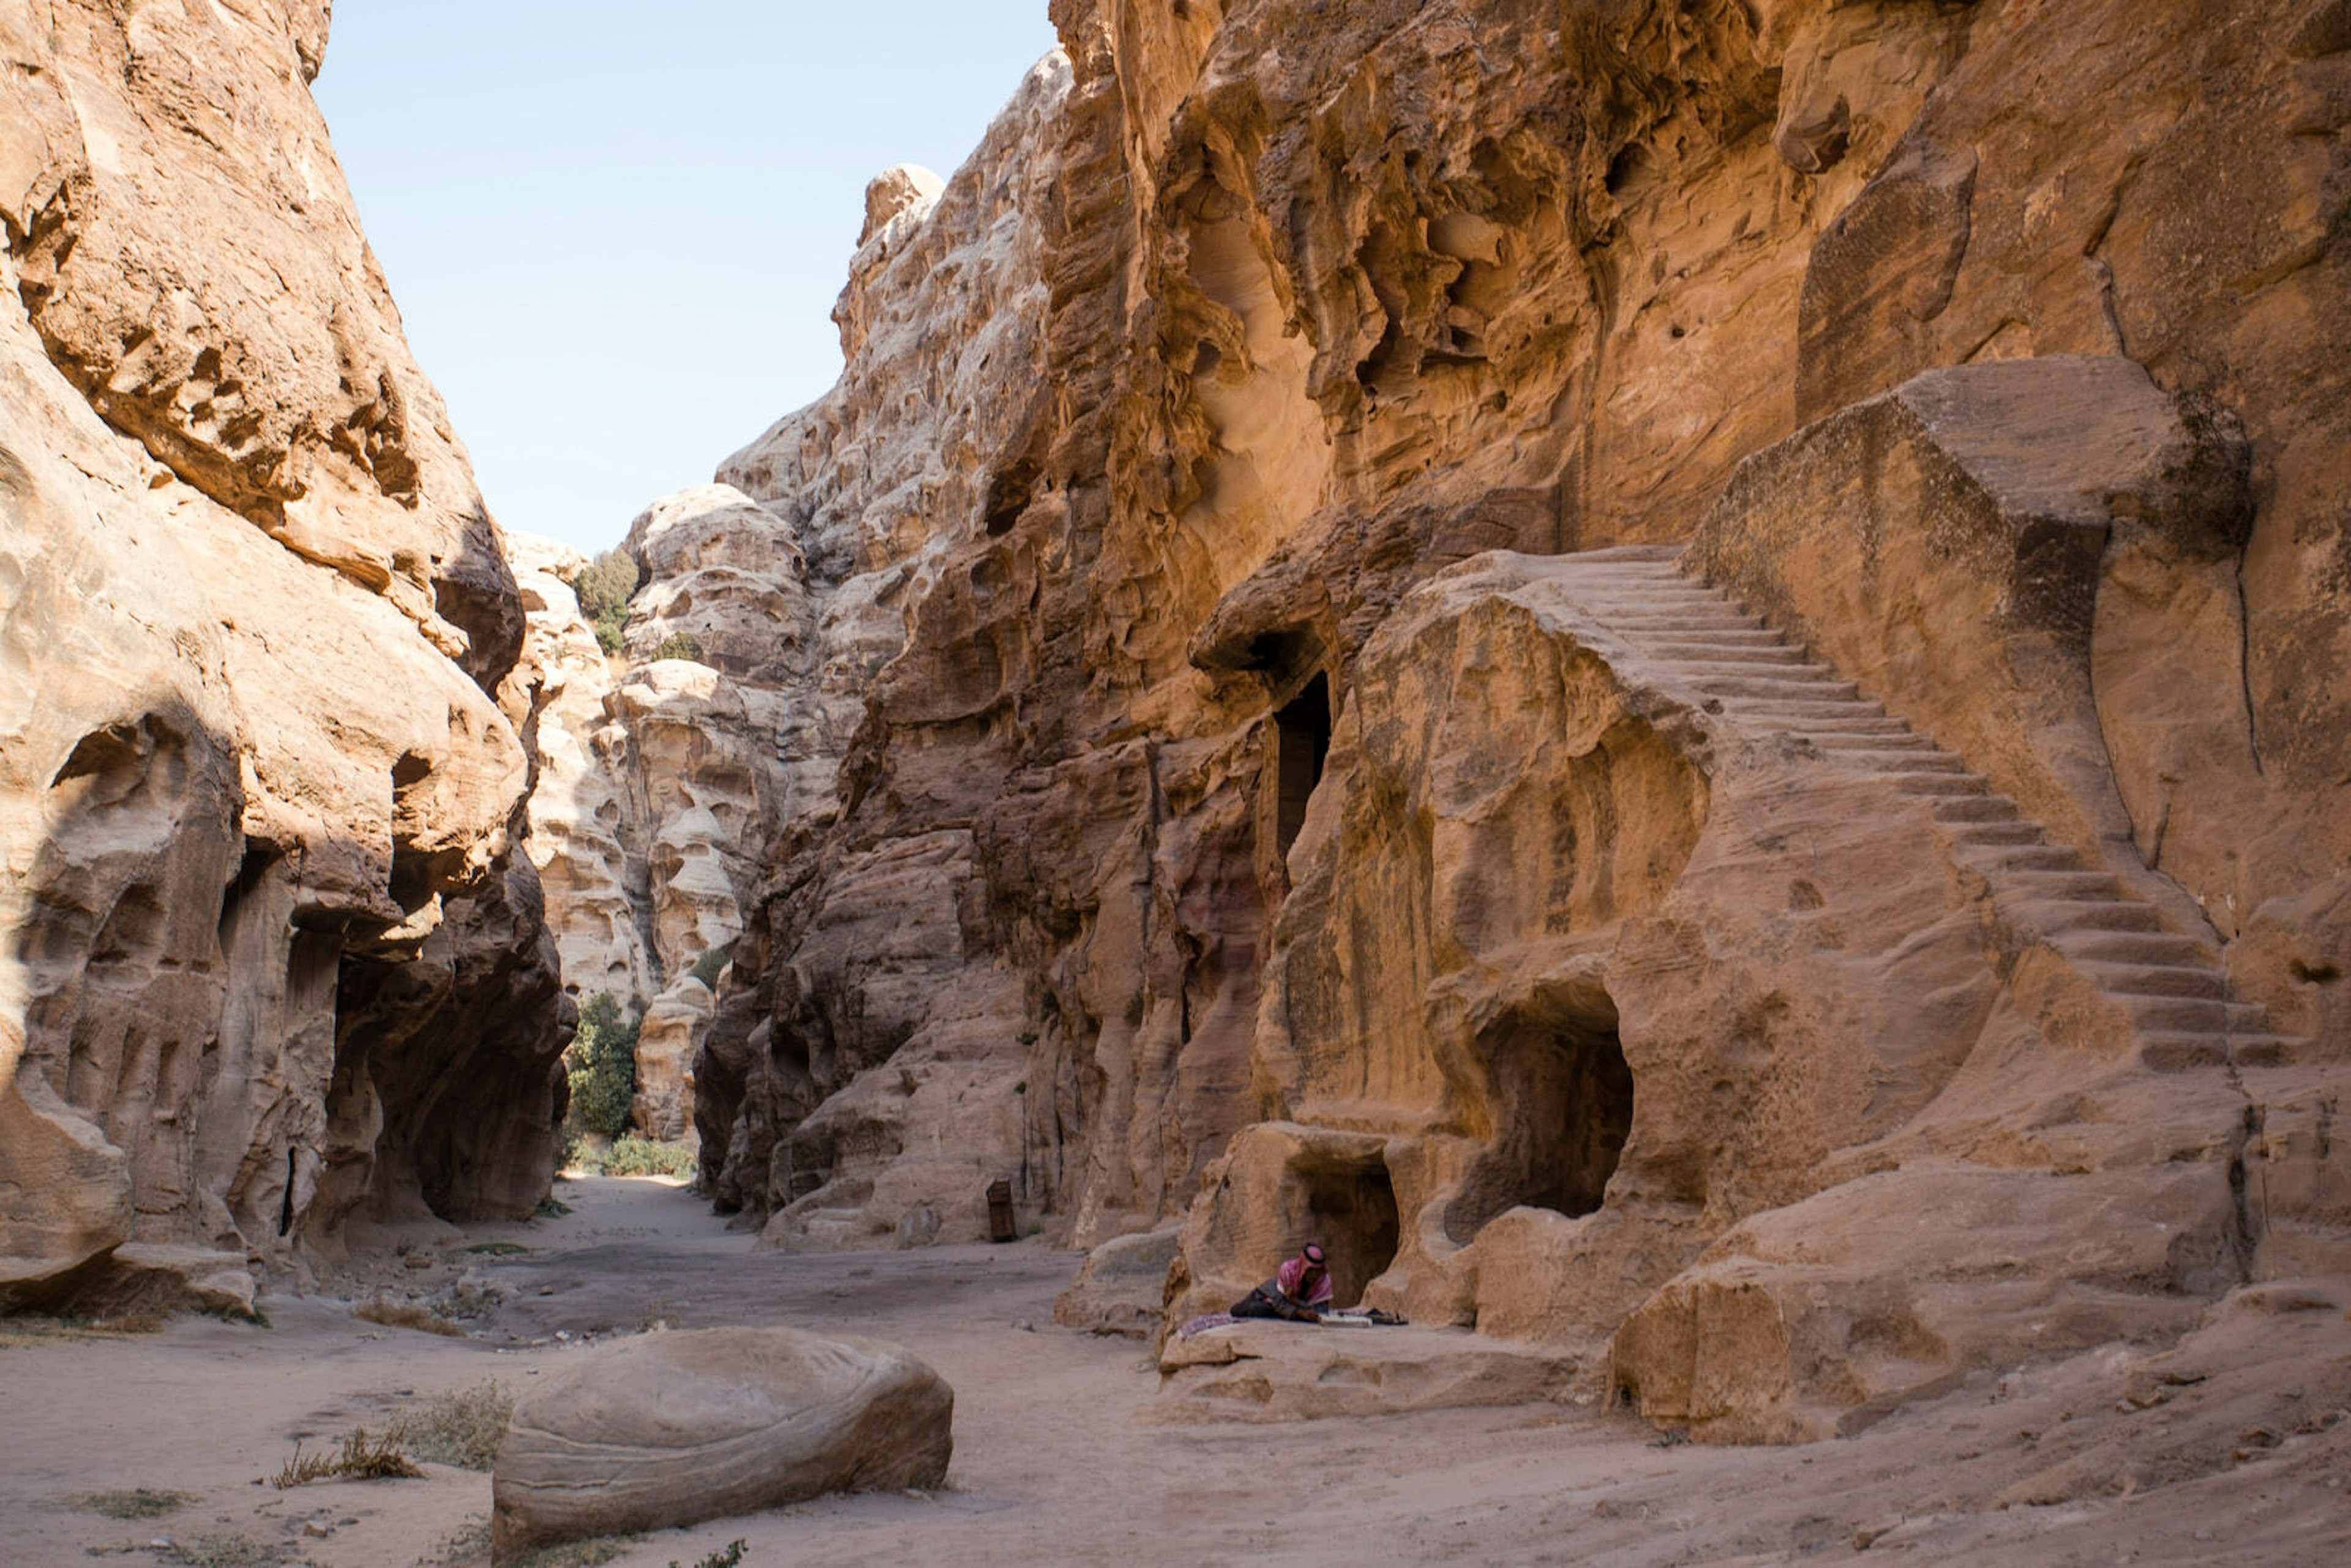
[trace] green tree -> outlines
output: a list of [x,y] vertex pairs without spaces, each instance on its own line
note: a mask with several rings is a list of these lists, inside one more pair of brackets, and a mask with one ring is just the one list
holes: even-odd
[[583,616],[594,624],[599,643],[609,654],[622,652],[623,629],[629,615],[629,600],[639,585],[639,572],[633,559],[617,548],[598,555],[580,570],[573,584]]
[[672,632],[657,646],[655,659],[680,659],[699,662],[703,655],[703,649],[697,639],[690,632],[681,631]]
[[600,992],[582,1003],[577,1032],[567,1053],[570,1102],[569,1119],[581,1129],[615,1138],[627,1129],[636,1085],[635,1051],[641,1019],[634,1011],[624,1016],[614,997]]
[[730,959],[732,943],[708,948],[696,959],[689,973],[715,993],[717,977]]

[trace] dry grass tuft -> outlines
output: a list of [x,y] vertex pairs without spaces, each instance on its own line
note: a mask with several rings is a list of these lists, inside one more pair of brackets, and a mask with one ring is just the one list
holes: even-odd
[[513,1568],[596,1568],[618,1556],[639,1540],[639,1536],[628,1535],[559,1543],[527,1552],[514,1561]]
[[474,1387],[434,1397],[395,1416],[386,1427],[386,1436],[420,1459],[478,1470],[489,1470],[509,1423],[515,1402],[513,1393],[493,1379]]
[[170,1321],[160,1313],[140,1312],[97,1318],[34,1315],[0,1317],[0,1348],[12,1348],[45,1343],[67,1343],[120,1338],[160,1332]]
[[[747,1552],[747,1542],[741,1538],[729,1542],[725,1548],[711,1552],[693,1564],[691,1568],[739,1568]],[[681,1564],[675,1559],[672,1559],[667,1568],[681,1568]]]
[[417,1478],[423,1473],[389,1434],[379,1437],[360,1427],[347,1436],[340,1450],[305,1456],[298,1441],[294,1456],[271,1483],[279,1490],[320,1480]]
[[69,1506],[79,1511],[95,1513],[115,1520],[131,1521],[159,1518],[199,1500],[197,1495],[176,1490],[139,1488],[131,1490],[100,1491],[80,1494],[68,1500]]
[[492,1531],[490,1519],[486,1515],[469,1516],[465,1523],[435,1542],[432,1556],[419,1560],[420,1568],[439,1568],[443,1565],[477,1563],[485,1559],[492,1549]]
[[172,1542],[157,1551],[164,1562],[186,1565],[190,1568],[270,1568],[285,1560],[292,1549],[286,1543],[259,1541],[246,1536],[224,1534],[195,1537],[184,1542]]
[[466,1331],[430,1310],[414,1302],[396,1301],[381,1294],[352,1308],[351,1314],[356,1319],[390,1327],[397,1327],[450,1337],[467,1337]]
[[505,1302],[505,1293],[497,1288],[480,1289],[468,1285],[461,1285],[452,1289],[432,1303],[432,1311],[445,1320],[458,1322],[483,1317],[494,1312]]

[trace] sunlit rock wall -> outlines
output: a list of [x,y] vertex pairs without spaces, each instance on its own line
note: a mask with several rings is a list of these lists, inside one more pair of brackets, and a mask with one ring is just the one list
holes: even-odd
[[[986,1183],[1011,1181],[1026,1223],[1088,1246],[1189,1210],[1170,1304],[1220,1305],[1317,1228],[1351,1239],[1345,1283],[1431,1317],[1580,1345],[1646,1410],[1721,1437],[1827,1431],[1970,1366],[2023,1353],[2052,1313],[2068,1343],[2168,1328],[2231,1279],[2346,1266],[2330,1116],[2346,1045],[2346,152],[2351,29],[2341,4],[1455,4],[1058,0],[1062,45],[941,192],[904,172],[877,181],[839,319],[849,365],[837,389],[727,462],[719,476],[797,530],[811,608],[778,741],[792,789],[699,1062],[705,1176],[778,1246],[899,1245],[981,1233]],[[1692,647],[1634,645],[1683,610],[1609,630],[1620,575],[1671,571],[1654,553],[1556,579],[1539,561],[1698,538],[1685,563],[1768,614]],[[1700,678],[1710,650],[1754,644],[1860,711],[1826,726],[1920,758],[1837,775],[1837,747],[1765,708],[1741,716]],[[1940,1247],[1899,1217],[1933,1210],[1953,1232]]]
[[349,1219],[528,1214],[551,1175],[563,1016],[534,872],[514,851],[531,767],[521,741],[534,697],[516,671],[523,603],[438,396],[413,361],[308,87],[325,49],[327,6],[63,4],[0,5],[0,1301],[37,1304],[130,1298],[245,1300],[254,1269],[301,1270],[339,1253]]
[[[532,612],[525,662],[544,674],[533,744],[540,763],[530,798],[528,850],[544,883],[566,990],[580,1000],[607,994],[625,1011],[640,1011],[636,1124],[655,1136],[680,1138],[693,1126],[693,1066],[714,1011],[712,986],[767,874],[776,841],[801,801],[831,789],[831,766],[803,762],[790,737],[808,729],[796,694],[808,669],[811,612],[802,554],[786,521],[726,486],[702,486],[664,499],[640,515],[623,544],[641,572],[619,653],[607,656],[580,612],[573,585],[587,558],[540,540],[510,541],[528,569],[523,591]],[[821,780],[813,790],[802,775],[813,767]]]
[[635,826],[624,781],[627,735],[610,709],[617,674],[580,611],[573,582],[587,559],[553,541],[508,533],[504,538],[519,580],[528,624],[522,664],[538,695],[528,740],[538,763],[528,808],[527,853],[538,872],[566,989],[581,998],[605,993],[622,1002],[654,990],[644,924],[643,853],[630,852]]

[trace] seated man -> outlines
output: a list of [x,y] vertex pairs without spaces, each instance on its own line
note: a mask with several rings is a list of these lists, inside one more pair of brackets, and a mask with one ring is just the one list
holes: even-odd
[[1331,1308],[1334,1290],[1327,1269],[1325,1251],[1319,1244],[1309,1242],[1297,1256],[1282,1263],[1274,1278],[1259,1285],[1230,1310],[1235,1318],[1272,1318],[1312,1323],[1321,1322],[1321,1312]]

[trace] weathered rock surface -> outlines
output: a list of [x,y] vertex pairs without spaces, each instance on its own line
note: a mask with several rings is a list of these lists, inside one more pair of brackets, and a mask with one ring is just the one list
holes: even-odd
[[2234,419],[2205,400],[2168,396],[2136,361],[2111,356],[2054,356],[1933,371],[1831,416],[1740,466],[1698,533],[1693,565],[1969,760],[2036,820],[2158,898],[2176,882],[2201,905],[2182,915],[2232,936],[2241,898],[2264,859],[2300,854],[2231,826],[2238,810],[2265,821],[2270,786],[2255,758],[2235,567],[2252,514],[2248,449]]
[[1458,1330],[1391,1326],[1353,1328],[1247,1321],[1167,1343],[1158,1356],[1163,1386],[1148,1417],[1162,1422],[1278,1421],[1380,1416],[1416,1410],[1563,1401],[1577,1390],[1583,1367],[1574,1354],[1553,1346],[1503,1341]]
[[[2270,1269],[2340,1270],[2313,1242],[2338,1221],[2309,1209],[2308,1149],[2248,1146],[2246,1134],[2331,1082],[2340,1047],[2274,1033],[2259,1005],[2233,998],[2195,904],[2114,872],[2022,810],[1956,756],[1653,550],[1472,561],[1416,591],[1371,642],[1299,848],[1256,1044],[1258,1086],[1279,1116],[1238,1137],[1187,1223],[1176,1315],[1225,1304],[1308,1235],[1322,1240],[1381,1304],[1506,1334],[1566,1342],[1615,1327],[1613,1375],[1653,1416],[1713,1437],[1793,1437],[1851,1426],[1975,1367],[2106,1340],[2185,1330],[2211,1295]],[[1870,514],[1887,551],[1961,537],[1931,509]],[[2284,1201],[2250,1213],[2237,1195],[2272,1160]],[[2301,1241],[2290,1262],[2265,1249],[2273,1222]],[[1464,744],[1469,730],[1521,738],[1494,748]],[[1970,712],[1997,712],[1991,682]]]
[[1094,1333],[1138,1338],[1156,1338],[1165,1320],[1166,1281],[1182,1239],[1176,1227],[1165,1227],[1155,1230],[1114,1238],[1092,1249],[1069,1289],[1056,1300],[1052,1317],[1057,1323]]
[[[1042,1163],[1056,1111],[1044,1084],[1022,1076],[1035,1030],[1020,972],[984,944],[982,844],[967,810],[1001,773],[1000,749],[984,738],[1035,636],[1004,588],[1009,563],[957,559],[966,540],[1000,536],[1031,504],[1061,505],[1040,477],[1049,405],[1040,327],[1057,256],[1033,214],[1063,199],[1050,146],[1071,86],[1068,63],[1055,57],[1035,69],[961,175],[944,188],[922,171],[892,171],[869,193],[869,223],[836,315],[851,370],[832,396],[783,422],[726,463],[719,477],[789,520],[803,552],[816,613],[797,675],[784,686],[784,812],[765,842],[776,861],[804,855],[825,871],[763,886],[736,962],[760,1001],[720,1015],[697,1072],[705,1176],[723,1202],[767,1221],[768,1245],[828,1247],[984,1236],[987,1184],[1007,1176],[1032,1212],[1049,1180]],[[950,747],[939,777],[876,780],[870,770],[873,695],[885,686],[983,750],[984,761]],[[922,831],[828,834],[832,823],[876,790],[914,792]],[[921,663],[903,665],[921,613],[938,620]],[[877,399],[874,383],[907,390]]]
[[831,1491],[935,1487],[945,1480],[952,1451],[953,1391],[929,1367],[897,1347],[859,1338],[834,1340],[784,1328],[740,1328],[651,1334],[585,1354],[519,1400],[493,1470],[493,1543],[499,1563],[546,1543],[674,1527],[778,1508]]
[[641,1019],[635,1055],[638,1085],[632,1111],[632,1121],[650,1136],[673,1141],[685,1138],[693,1130],[693,1063],[714,1014],[715,1003],[711,989],[689,973],[654,998]]
[[0,8],[0,1303],[241,1296],[223,1277],[238,1268],[305,1269],[337,1256],[348,1218],[528,1214],[551,1175],[561,1010],[532,868],[512,852],[528,773],[528,683],[511,677],[525,623],[516,585],[436,394],[412,361],[307,86],[326,41],[326,6],[66,4]]
[[[1086,1247],[1186,1214],[1173,1280],[1178,1313],[1228,1302],[1311,1235],[1334,1245],[1345,1291],[1562,1351],[1708,1437],[1786,1437],[1852,1424],[2000,1358],[2180,1328],[2184,1308],[2250,1278],[2349,1268],[2326,1124],[2351,1057],[2345,973],[2351,621],[2344,30],[2336,5],[1691,4],[1683,6],[1064,3],[1062,45],[943,190],[900,172],[876,183],[841,305],[842,382],[726,463],[719,477],[791,528],[809,597],[781,748],[792,779],[696,1071],[707,1185],[788,1248],[977,1236],[986,1182],[1006,1176],[1054,1239]],[[1939,1248],[1901,1218],[1923,1207],[1970,1234]]]

